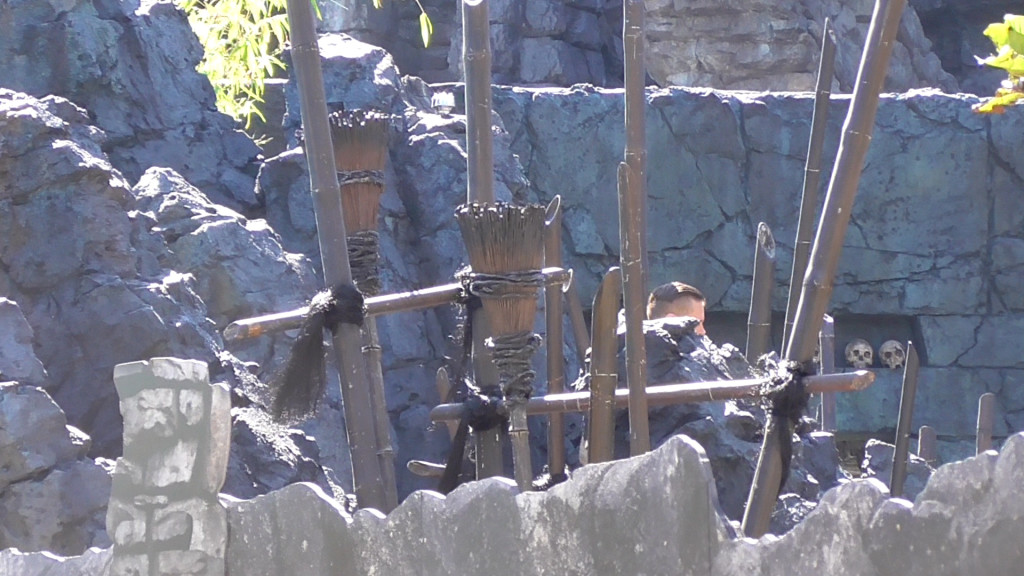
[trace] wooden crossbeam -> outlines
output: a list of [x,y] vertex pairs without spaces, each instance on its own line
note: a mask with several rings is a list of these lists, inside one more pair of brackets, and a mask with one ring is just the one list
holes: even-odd
[[[646,388],[648,406],[663,406],[686,403],[710,402],[744,398],[755,399],[763,396],[762,391],[767,383],[768,379],[745,379],[739,380],[655,385]],[[859,370],[854,372],[837,374],[808,376],[802,378],[809,394],[861,391],[870,386],[875,380],[874,372]],[[527,405],[527,414],[532,415],[577,412],[585,412],[590,409],[592,401],[590,391],[554,394],[531,398]],[[430,413],[431,421],[438,422],[457,420],[462,416],[463,404],[452,403],[436,406]],[[624,388],[615,389],[614,408],[627,408],[629,403],[629,390]]]
[[[372,297],[365,299],[365,315],[370,317],[418,310],[456,303],[463,295],[463,286],[457,282],[423,289]],[[237,341],[298,328],[307,312],[309,307],[302,307],[290,311],[258,316],[233,322],[226,327],[222,333],[225,341]],[[549,266],[541,271],[546,284],[565,285],[571,281],[572,271]]]

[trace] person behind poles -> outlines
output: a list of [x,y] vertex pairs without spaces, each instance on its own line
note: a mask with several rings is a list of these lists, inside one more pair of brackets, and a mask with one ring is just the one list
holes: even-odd
[[705,314],[706,298],[697,288],[681,282],[670,282],[659,286],[652,291],[649,297],[646,311],[648,320],[675,317],[691,317],[696,319],[700,322],[694,330],[697,335],[705,335]]

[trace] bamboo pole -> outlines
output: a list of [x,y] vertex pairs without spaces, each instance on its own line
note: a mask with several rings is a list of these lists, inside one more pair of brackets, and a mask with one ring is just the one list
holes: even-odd
[[919,358],[912,342],[908,342],[905,362],[899,415],[898,419],[892,468],[890,482],[890,495],[895,498],[902,497],[906,478],[909,443],[918,378],[919,364]]
[[[300,96],[302,126],[305,137],[304,147],[309,169],[319,241],[325,281],[329,286],[352,283],[347,251],[345,226],[328,124],[328,116],[314,20],[310,3],[306,0],[287,0],[287,11],[292,41],[291,53]],[[334,329],[332,340],[340,372],[348,441],[352,457],[353,485],[360,506],[387,509],[380,469],[374,447],[374,431],[368,381],[361,349],[360,327],[342,322]]]
[[[491,56],[488,0],[462,0],[463,48],[463,59],[465,79],[467,159],[467,203],[494,203],[493,143],[491,129],[492,92],[491,87]],[[473,314],[474,332],[472,351],[474,375],[478,386],[487,394],[499,394],[498,373],[483,344],[492,332],[483,310],[479,309]],[[486,431],[474,433],[477,449],[477,479],[504,474],[501,450],[502,432],[499,426]]]
[[[434,379],[434,385],[437,386],[437,397],[441,400],[441,404],[451,401],[452,382],[448,378],[448,370],[442,365],[437,371],[437,375]],[[448,440],[455,440],[455,433],[459,426],[456,422],[448,422]]]
[[[747,379],[696,383],[681,383],[657,385],[647,388],[650,406],[664,406],[685,403],[710,402],[738,399],[756,399],[761,398],[767,379]],[[805,377],[804,381],[810,393],[859,391],[868,388],[875,380],[874,372],[860,370],[855,372]],[[586,412],[592,408],[593,398],[589,391],[532,397],[527,404],[527,414],[539,415],[557,412]],[[441,404],[430,411],[430,421],[437,422],[456,420],[462,416],[463,404]],[[614,407],[618,409],[628,408],[629,398],[628,389],[615,389]]]
[[985,393],[980,396],[979,401],[977,424],[976,429],[976,454],[980,454],[993,448],[993,442],[992,438],[994,429],[995,403],[995,395],[992,393]]
[[[548,393],[562,393],[565,387],[565,370],[563,322],[563,292],[561,287],[549,285],[545,289],[545,301]],[[547,206],[545,218],[545,228],[544,263],[546,267],[561,267],[562,263],[561,253],[562,245],[561,233],[562,217],[560,196],[555,196]],[[561,478],[564,473],[566,464],[564,418],[561,414],[552,414],[548,421],[548,469],[552,478]]]
[[918,456],[926,461],[929,465],[934,467],[937,457],[936,447],[937,437],[935,430],[929,426],[923,426],[919,429],[918,438],[918,448],[917,452]]
[[613,266],[605,275],[595,296],[593,308],[593,323],[590,365],[590,396],[589,415],[587,427],[588,445],[587,462],[592,463],[611,461],[614,456],[614,417],[613,408],[618,380],[617,367],[618,339],[616,331],[620,295],[622,291],[622,275],[619,268]]
[[748,316],[745,355],[752,364],[769,350],[771,341],[771,301],[774,284],[775,264],[775,242],[771,231],[767,224],[759,222],[756,240],[751,299]]
[[[826,314],[823,318],[823,323],[819,337],[819,374],[831,374],[835,372],[835,342],[834,321],[832,317]],[[821,430],[834,433],[837,429],[836,396],[831,393],[822,393],[820,397],[821,415]]]
[[644,309],[646,302],[646,205],[645,96],[644,35],[645,6],[643,0],[624,0],[623,43],[624,47],[625,145],[624,161],[618,165],[618,181],[620,241],[620,265],[622,272],[626,330],[625,346],[627,382],[631,397],[629,414],[631,455],[643,454],[651,450],[646,392],[647,379],[645,341],[643,330]]
[[793,265],[790,280],[782,349],[784,350],[791,330],[810,251],[821,172],[821,161],[829,109],[829,105],[836,53],[835,34],[830,20],[826,17],[823,29],[821,50],[815,90],[815,95],[808,152],[805,165],[797,232],[794,248]]
[[[833,172],[804,281],[784,358],[804,364],[812,358],[814,346],[829,301],[842,247],[870,140],[881,91],[899,24],[906,0],[877,0],[865,44],[852,101],[842,134],[835,168]],[[743,520],[743,531],[747,536],[757,538],[767,531],[782,476],[782,466],[779,443],[791,433],[787,424],[780,425],[770,415]]]
[[[344,222],[349,235],[347,244],[353,279],[360,292],[365,296],[376,296],[380,290],[378,265],[379,257],[378,226],[380,199],[384,192],[384,172],[388,156],[388,117],[373,111],[347,110],[330,115],[332,143],[340,185]],[[385,514],[398,506],[397,483],[394,462],[395,456],[390,434],[390,418],[387,410],[382,365],[382,356],[376,317],[367,317],[364,322],[362,349],[369,377],[376,449],[385,493]]]
[[[371,317],[418,310],[456,303],[461,299],[464,289],[461,283],[452,283],[439,286],[393,294],[369,297],[364,300],[365,316]],[[308,311],[308,306],[289,311],[259,316],[232,322],[223,330],[223,338],[227,341],[237,341],[298,328]],[[559,268],[546,268],[541,271],[546,284],[568,285],[572,279],[571,271]]]
[[571,280],[564,287],[564,293],[574,337],[574,342],[578,358],[581,365],[586,355],[587,348],[591,341],[591,337],[586,324],[582,304],[577,286],[576,280]]

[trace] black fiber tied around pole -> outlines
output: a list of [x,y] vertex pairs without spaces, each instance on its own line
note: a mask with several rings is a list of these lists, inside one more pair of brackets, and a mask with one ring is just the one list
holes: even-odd
[[292,346],[287,362],[271,381],[271,412],[275,420],[285,422],[302,420],[314,414],[326,387],[324,337],[323,332],[325,328],[333,331],[341,322],[361,326],[364,318],[364,304],[362,295],[352,284],[341,284],[320,292],[311,300],[298,334]]
[[768,382],[762,391],[767,407],[776,425],[782,427],[779,436],[779,447],[782,464],[782,473],[777,494],[781,494],[789,475],[792,456],[792,435],[795,427],[799,425],[807,408],[809,398],[802,378],[808,373],[797,361],[781,360],[762,356],[758,363],[763,362]]

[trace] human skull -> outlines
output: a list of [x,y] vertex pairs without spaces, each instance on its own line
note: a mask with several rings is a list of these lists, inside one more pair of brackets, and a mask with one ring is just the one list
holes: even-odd
[[896,369],[904,366],[906,359],[906,352],[904,346],[898,341],[894,340],[890,340],[883,343],[879,350],[880,360],[883,365],[892,369]]
[[845,354],[848,364],[859,369],[867,368],[872,364],[873,358],[873,349],[867,341],[857,338],[848,343],[845,349]]

